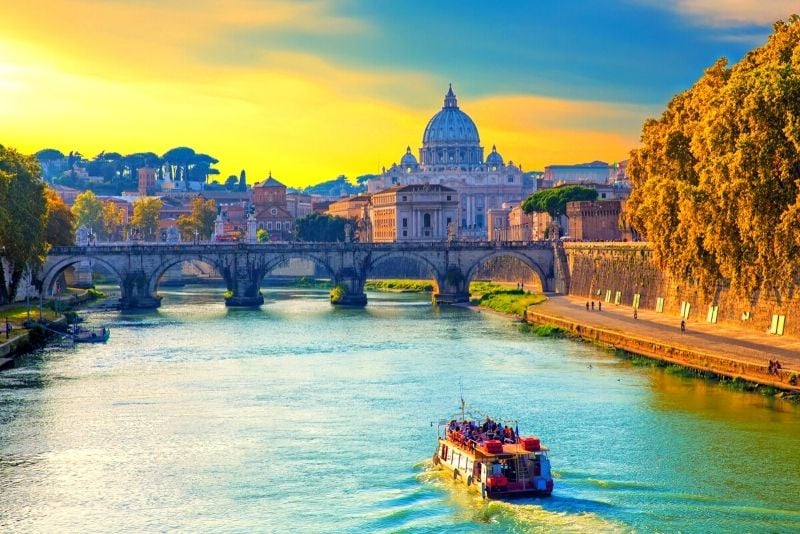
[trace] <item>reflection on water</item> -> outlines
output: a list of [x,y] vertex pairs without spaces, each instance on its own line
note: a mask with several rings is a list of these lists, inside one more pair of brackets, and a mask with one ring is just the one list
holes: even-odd
[[[590,345],[526,336],[504,319],[460,309],[432,310],[426,297],[400,294],[371,294],[367,309],[332,309],[325,291],[288,289],[266,291],[267,302],[260,310],[229,310],[223,306],[220,289],[179,288],[166,294],[161,309],[153,313],[93,315],[91,321],[112,326],[109,344],[50,348],[24,358],[20,367],[0,375],[0,529],[16,531],[314,531],[455,531],[469,532],[798,530],[800,522],[796,460],[800,451],[800,410],[784,401],[732,391],[709,382],[671,376],[658,369],[636,368]],[[551,447],[557,487],[552,498],[504,503],[486,502],[428,468],[436,437],[430,422],[453,415],[461,382],[467,401],[486,412],[519,420],[521,430],[533,430]]]

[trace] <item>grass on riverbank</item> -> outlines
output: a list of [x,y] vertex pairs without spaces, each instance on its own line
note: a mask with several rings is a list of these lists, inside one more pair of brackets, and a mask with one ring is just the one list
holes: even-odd
[[500,290],[484,294],[478,299],[473,299],[472,303],[503,313],[513,314],[522,317],[525,311],[529,306],[542,303],[547,300],[546,296],[539,294],[532,294],[516,289],[509,289],[507,290]]
[[795,394],[783,392],[779,389],[772,386],[761,384],[747,380],[741,377],[729,377],[708,371],[700,370],[631,353],[621,349],[611,349],[614,355],[627,361],[636,367],[644,367],[661,369],[667,374],[684,378],[699,378],[717,383],[724,387],[737,391],[760,393],[765,396],[780,396],[787,400],[800,401],[800,396]]
[[546,324],[540,325],[524,323],[525,324],[520,325],[520,331],[524,333],[529,333],[539,337],[543,337],[562,338],[573,337],[569,331],[554,325]]
[[426,280],[404,279],[381,279],[379,280],[368,280],[364,286],[366,290],[394,292],[403,292],[416,293],[431,292],[435,289],[432,281]]

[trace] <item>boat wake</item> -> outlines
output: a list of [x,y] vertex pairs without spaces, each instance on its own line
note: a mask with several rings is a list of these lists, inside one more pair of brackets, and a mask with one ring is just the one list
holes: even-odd
[[592,511],[583,511],[572,509],[576,501],[567,499],[570,503],[569,510],[564,510],[564,500],[555,493],[549,499],[524,499],[509,501],[496,500],[492,501],[483,499],[476,493],[469,491],[463,484],[453,481],[452,477],[445,471],[435,469],[431,461],[427,460],[415,465],[420,470],[416,477],[421,484],[431,486],[439,490],[461,521],[476,523],[489,524],[504,531],[521,532],[632,532],[632,528],[616,521],[609,520]]

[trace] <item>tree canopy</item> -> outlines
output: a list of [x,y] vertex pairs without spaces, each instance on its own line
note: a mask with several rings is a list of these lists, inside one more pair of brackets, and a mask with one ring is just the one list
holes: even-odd
[[695,281],[708,292],[723,280],[742,295],[761,289],[783,292],[796,282],[800,269],[800,198],[797,191],[800,180],[800,17],[795,15],[785,22],[778,21],[766,45],[751,51],[730,69],[723,58],[710,67],[691,88],[675,96],[659,119],[649,119],[643,126],[641,147],[632,151],[628,169],[634,188],[627,206],[628,223],[652,244],[656,261],[674,275]]
[[94,234],[102,231],[102,220],[103,204],[91,190],[86,190],[77,196],[71,210],[75,220],[76,228],[85,227],[90,228]]
[[64,246],[73,245],[75,241],[74,217],[70,209],[53,189],[46,188],[45,192],[47,205],[47,223],[45,233],[46,242],[51,246]]
[[9,268],[10,278],[6,279],[5,270],[0,266],[0,303],[10,302],[14,299],[20,281],[27,268],[35,269],[44,259],[46,248],[47,203],[45,197],[43,182],[39,179],[40,169],[38,162],[34,156],[25,156],[13,149],[0,146],[0,253]]
[[134,201],[133,206],[133,212],[131,220],[131,224],[141,232],[141,236],[147,241],[155,241],[158,235],[159,223],[159,214],[163,204],[161,200],[155,197],[143,197]]
[[192,211],[189,216],[181,215],[175,223],[179,229],[183,240],[188,241],[194,240],[196,236],[203,240],[209,240],[214,231],[214,228],[217,211],[216,202],[212,199],[204,199],[201,195],[191,199]]
[[566,212],[566,203],[576,201],[593,201],[597,199],[598,194],[596,189],[584,186],[575,185],[539,190],[523,202],[522,207],[524,212],[529,214],[533,212],[548,213],[555,220]]
[[297,220],[295,224],[295,231],[297,239],[303,241],[310,241],[331,242],[344,241],[345,237],[345,225],[350,224],[355,230],[355,222],[349,219],[325,214],[313,213]]

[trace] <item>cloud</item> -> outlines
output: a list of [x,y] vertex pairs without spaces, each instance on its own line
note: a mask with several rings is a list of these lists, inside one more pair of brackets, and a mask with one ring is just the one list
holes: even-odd
[[649,5],[672,11],[689,18],[700,25],[719,28],[724,28],[742,26],[770,26],[776,21],[787,18],[800,10],[797,0],[675,0],[666,2],[659,0],[642,0]]

